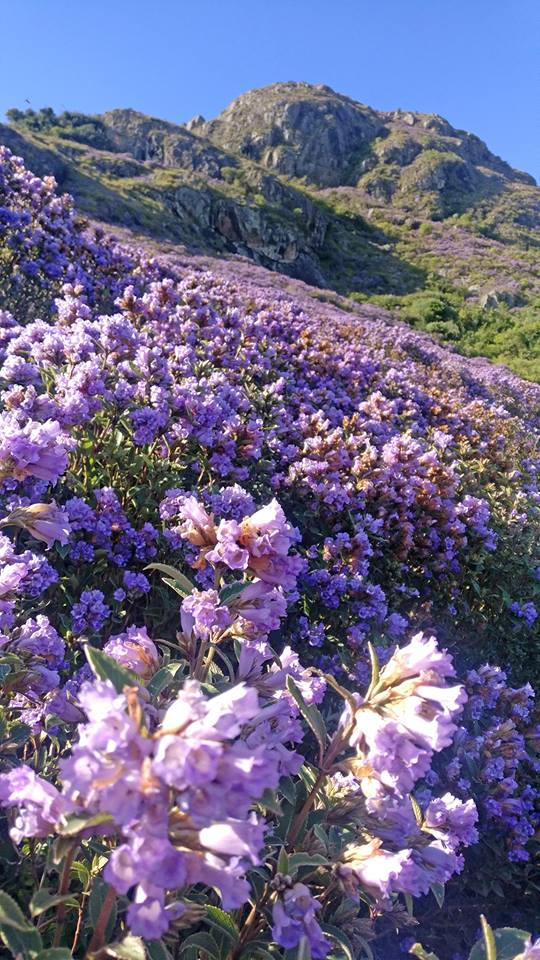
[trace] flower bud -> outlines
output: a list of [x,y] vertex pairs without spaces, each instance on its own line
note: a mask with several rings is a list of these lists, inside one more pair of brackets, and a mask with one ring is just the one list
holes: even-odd
[[13,525],[26,530],[36,539],[45,543],[50,548],[56,540],[63,545],[67,543],[70,535],[70,526],[66,513],[53,502],[49,504],[43,503],[32,504],[26,507],[18,507],[0,522],[0,526]]

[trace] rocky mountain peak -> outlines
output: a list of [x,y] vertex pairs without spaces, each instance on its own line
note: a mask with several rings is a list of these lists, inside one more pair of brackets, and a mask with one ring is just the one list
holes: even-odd
[[[214,119],[197,127],[197,133],[211,140],[222,148],[253,160],[283,175],[304,180],[319,187],[350,186],[366,187],[374,198],[383,196],[387,200],[400,193],[405,201],[412,181],[420,187],[425,178],[421,159],[417,164],[422,170],[414,170],[401,182],[401,174],[420,154],[428,153],[428,167],[440,167],[434,177],[428,175],[429,190],[451,183],[473,191],[482,183],[482,172],[474,168],[484,167],[491,174],[508,179],[534,184],[533,178],[514,170],[497,156],[476,136],[455,128],[443,117],[398,109],[391,112],[378,111],[336,92],[326,85],[301,82],[281,82],[242,94]],[[361,176],[372,172],[371,180],[361,183]],[[450,163],[455,175],[448,176]]]
[[11,126],[0,127],[0,140],[23,157],[38,174],[54,173],[62,189],[73,193],[81,210],[96,218],[199,252],[248,257],[266,267],[322,287],[362,296],[383,295],[410,296],[435,274],[466,298],[503,302],[517,309],[540,293],[537,262],[540,197],[533,180],[495,156],[478,136],[456,128],[442,116],[398,109],[383,113],[323,85],[288,81],[243,93],[212,121],[198,115],[183,125],[120,108],[96,116],[49,110],[10,111]]
[[197,131],[225,149],[231,150],[289,177],[303,178],[322,186],[328,186],[352,183],[351,174],[357,157],[373,139],[383,132],[383,123],[375,111],[344,96],[336,93],[329,86],[295,82],[284,82],[248,92],[238,97],[216,118]]

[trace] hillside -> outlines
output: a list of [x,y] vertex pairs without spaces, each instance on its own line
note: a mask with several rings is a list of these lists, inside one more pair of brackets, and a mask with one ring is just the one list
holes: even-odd
[[370,301],[468,353],[487,355],[531,379],[540,379],[540,322],[536,311],[540,300],[540,191],[531,177],[511,168],[474,135],[454,128],[442,117],[398,110],[387,113],[371,109],[325,87],[298,83],[280,83],[241,95],[213,120],[196,117],[183,126],[122,109],[95,116],[67,113],[57,116],[51,111],[10,111],[10,125],[0,126],[0,141],[22,156],[38,174],[53,173],[61,189],[73,193],[81,210],[96,220],[125,227],[142,236],[172,243],[189,253],[246,257],[267,268],[361,301]]
[[[539,480],[540,387],[482,359],[466,359],[373,304],[352,301],[248,262],[189,255],[148,239],[139,251],[88,225],[70,200],[0,147],[0,824],[0,951],[19,960],[84,960],[107,956],[139,960],[403,960],[413,938],[426,946],[417,956],[452,960],[469,955],[481,913],[521,947],[538,919],[540,794],[538,716],[540,571]],[[282,920],[292,900],[310,914],[291,931]],[[511,950],[507,960],[533,960],[534,954]]]

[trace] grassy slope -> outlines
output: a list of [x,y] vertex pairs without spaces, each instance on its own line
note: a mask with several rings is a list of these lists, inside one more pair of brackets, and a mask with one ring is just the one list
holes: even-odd
[[[432,210],[436,198],[425,191],[413,217],[408,209],[407,178],[423,176],[441,157],[436,158],[429,148],[398,176],[405,179],[404,198],[390,204],[374,200],[364,192],[377,176],[398,177],[391,150],[403,148],[403,135],[400,131],[375,146],[376,165],[358,181],[360,189],[342,187],[320,190],[303,182],[274,177],[285,186],[307,196],[330,222],[318,260],[329,285],[342,294],[383,306],[414,326],[424,329],[468,355],[483,355],[507,365],[526,378],[540,380],[540,241],[529,224],[528,212],[534,202],[534,187],[515,182],[494,194],[489,178],[474,200],[464,200],[462,213],[442,218]],[[301,229],[301,212],[268,201],[257,189],[262,172],[257,165],[239,158],[226,177],[210,180],[192,171],[149,164],[111,150],[99,149],[66,136],[67,131],[34,132],[18,127],[15,137],[29,162],[55,171],[63,190],[73,193],[82,212],[103,222],[123,225],[140,234],[182,245],[191,250],[221,255],[231,254],[230,244],[215,232],[197,230],[175,209],[175,191],[186,186],[218,200],[223,199],[260,210],[273,222]],[[17,144],[0,133],[0,138],[17,151]]]

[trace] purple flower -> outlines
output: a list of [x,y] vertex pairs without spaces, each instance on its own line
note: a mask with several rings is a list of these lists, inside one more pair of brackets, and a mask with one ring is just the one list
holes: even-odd
[[353,900],[358,900],[360,888],[364,888],[378,899],[386,898],[400,889],[408,889],[402,882],[401,878],[406,868],[410,865],[411,849],[404,849],[397,851],[384,850],[382,839],[375,838],[367,843],[346,847],[337,870],[338,877],[346,892]]
[[123,583],[128,593],[132,596],[142,596],[150,591],[150,584],[146,576],[142,573],[137,573],[129,571],[125,571],[123,578]]
[[102,592],[98,590],[91,590],[82,592],[79,601],[72,607],[72,629],[75,634],[79,635],[87,631],[92,632],[98,632],[101,628],[106,619],[110,616],[110,609],[104,602],[104,596]]
[[206,560],[214,565],[223,564],[233,570],[246,570],[249,560],[249,553],[239,545],[238,540],[240,536],[240,525],[234,520],[221,520],[216,531],[217,542],[214,548],[206,554]]
[[193,617],[193,631],[197,637],[207,637],[214,631],[222,631],[232,624],[232,617],[228,607],[222,604],[216,590],[211,589],[204,591],[194,591],[182,601],[182,611]]
[[30,618],[21,626],[14,642],[14,646],[17,651],[35,655],[42,658],[51,666],[59,666],[64,659],[66,645],[46,616],[40,614],[35,619]]
[[540,960],[540,938],[539,938],[533,942],[530,938],[524,945],[523,952],[514,958],[514,960]]
[[478,832],[475,826],[478,819],[478,813],[474,801],[470,799],[464,803],[449,793],[430,801],[425,813],[424,820],[424,828],[437,838],[442,841],[453,850],[462,845],[470,845],[478,841]]
[[29,420],[22,426],[15,414],[9,412],[0,414],[0,475],[13,477],[19,481],[30,475],[54,483],[67,469],[67,454],[75,445],[74,440],[64,433],[57,421],[51,420],[40,423]]
[[252,624],[252,633],[264,636],[279,627],[281,619],[285,616],[287,607],[285,599],[280,590],[260,580],[256,580],[251,582],[237,595],[229,602],[230,610],[246,621],[248,625],[240,624],[238,629],[241,633]]
[[455,674],[451,658],[443,651],[439,650],[435,639],[417,634],[406,647],[396,649],[380,675],[367,700],[353,714],[349,705],[344,712],[341,725],[353,724],[349,742],[356,748],[360,762],[362,788],[369,797],[389,790],[400,796],[410,791],[417,779],[427,773],[434,752],[450,745],[456,726],[455,720],[467,699],[462,686],[446,686],[446,677]]
[[72,805],[56,788],[40,777],[27,766],[18,766],[8,773],[0,775],[0,803],[4,806],[16,806],[19,811],[9,832],[14,842],[19,843],[24,837],[44,837],[52,833],[61,817],[72,809]]
[[159,665],[159,653],[154,643],[150,638],[145,627],[130,626],[123,634],[111,636],[103,648],[104,652],[126,668],[131,670],[147,681],[157,669]]
[[186,496],[182,501],[178,509],[178,515],[183,521],[180,530],[181,536],[186,539],[195,546],[202,547],[210,546],[214,544],[216,539],[215,530],[212,516],[207,513],[203,505],[199,503],[195,497],[191,496]]
[[272,913],[273,924],[272,929],[272,936],[279,945],[287,949],[298,947],[303,940],[309,944],[311,955],[315,960],[324,960],[330,951],[331,943],[324,935],[316,918],[318,912],[321,908],[321,904],[313,898],[308,887],[302,883],[296,883],[291,888],[286,890],[274,905]]

